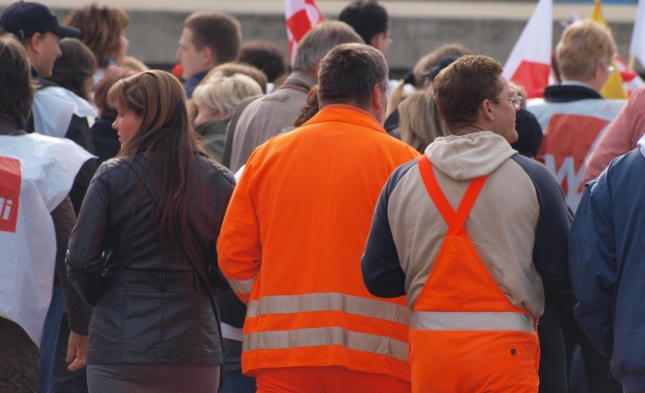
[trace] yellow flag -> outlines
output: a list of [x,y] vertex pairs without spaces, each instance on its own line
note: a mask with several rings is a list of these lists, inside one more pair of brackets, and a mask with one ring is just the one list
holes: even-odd
[[[609,99],[626,99],[627,95],[623,86],[623,81],[621,76],[617,69],[615,60],[612,59],[611,65],[616,71],[610,76],[600,92],[603,97]],[[603,15],[600,0],[595,0],[595,4],[591,19],[607,27],[607,25]]]

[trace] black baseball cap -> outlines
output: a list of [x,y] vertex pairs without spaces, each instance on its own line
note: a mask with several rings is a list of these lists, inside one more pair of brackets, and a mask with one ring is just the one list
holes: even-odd
[[80,30],[75,28],[60,25],[56,17],[48,7],[42,4],[38,3],[20,1],[12,4],[4,10],[0,16],[0,24],[6,31],[11,33],[22,40],[30,37],[37,32],[40,33],[51,32],[56,34],[61,37],[80,37]]
[[460,57],[458,56],[447,56],[442,58],[441,58],[437,64],[429,70],[421,74],[422,77],[430,77],[430,80],[434,82],[435,77],[437,76],[439,72],[455,61]]

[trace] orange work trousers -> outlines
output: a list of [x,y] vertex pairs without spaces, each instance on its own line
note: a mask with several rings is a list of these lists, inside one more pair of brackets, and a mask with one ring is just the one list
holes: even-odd
[[538,393],[539,346],[536,331],[536,320],[524,309],[513,305],[497,284],[481,259],[465,228],[466,221],[488,177],[473,179],[455,212],[441,189],[426,155],[419,158],[419,168],[423,182],[433,203],[448,225],[448,231],[428,278],[413,307],[414,312],[410,328],[410,359],[412,374],[412,388],[415,393]]
[[411,393],[411,388],[410,382],[388,375],[371,373],[352,370],[339,366],[321,366],[317,367],[296,367],[259,369],[256,376],[257,393]]

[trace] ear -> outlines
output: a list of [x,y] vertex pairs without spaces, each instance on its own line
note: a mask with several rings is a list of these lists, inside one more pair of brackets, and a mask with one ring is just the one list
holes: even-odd
[[602,69],[606,67],[602,61],[597,61],[594,68],[594,72],[593,75],[594,79],[599,79],[601,76],[604,70]]
[[495,120],[495,114],[492,108],[492,104],[494,104],[488,99],[484,99],[480,105],[479,110],[481,115],[483,115],[486,120],[491,121],[491,122]]
[[28,49],[33,52],[40,55],[41,51],[40,42],[42,37],[42,33],[36,32],[28,39]]
[[381,100],[382,96],[382,88],[379,82],[374,86],[373,91],[373,93],[371,103],[372,107],[377,111],[385,110],[387,103],[387,101],[382,102]]
[[381,41],[384,40],[386,36],[386,32],[382,32],[373,36],[370,43],[366,43],[373,47],[378,49],[379,48],[380,48]]
[[204,66],[211,64],[213,65],[216,64],[216,59],[217,61],[215,54],[209,46],[205,45],[202,49],[202,62]]

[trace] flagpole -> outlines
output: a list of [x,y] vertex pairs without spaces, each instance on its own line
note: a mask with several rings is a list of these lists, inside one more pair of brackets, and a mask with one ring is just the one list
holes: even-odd
[[636,58],[633,52],[629,54],[628,66],[628,70],[631,72],[635,71],[634,70]]

